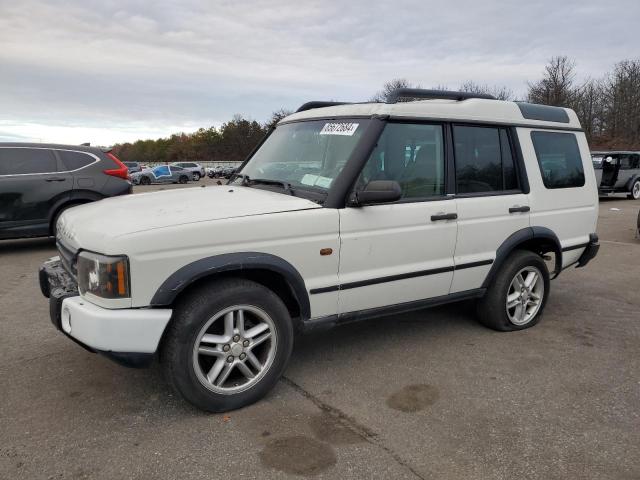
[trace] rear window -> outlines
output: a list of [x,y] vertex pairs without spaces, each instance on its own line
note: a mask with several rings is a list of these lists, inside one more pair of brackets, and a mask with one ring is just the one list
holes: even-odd
[[94,162],[96,159],[84,153],[79,152],[67,151],[57,151],[63,163],[65,170],[71,171],[80,169],[89,165]]
[[533,131],[531,136],[545,187],[549,189],[580,187],[585,185],[585,178],[582,160],[575,134],[567,133]]
[[57,161],[51,150],[31,148],[0,148],[0,175],[38,174],[39,173],[53,173],[57,171]]

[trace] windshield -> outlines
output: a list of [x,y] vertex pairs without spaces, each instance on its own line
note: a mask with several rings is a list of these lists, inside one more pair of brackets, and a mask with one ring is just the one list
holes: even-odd
[[[244,176],[248,176],[250,181],[255,179],[270,180],[291,184],[294,189],[327,191],[342,169],[359,141],[369,121],[365,119],[341,119],[328,121],[318,120],[299,122],[278,126],[240,172]],[[244,177],[234,181],[237,183],[248,180]]]

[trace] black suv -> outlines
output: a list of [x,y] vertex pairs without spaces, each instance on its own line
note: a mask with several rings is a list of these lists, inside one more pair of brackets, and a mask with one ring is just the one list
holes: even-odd
[[113,196],[131,193],[132,186],[129,180],[127,167],[108,151],[93,147],[62,145],[18,143],[0,143],[0,239],[55,235],[55,225],[58,217],[63,210],[76,205],[94,201]]

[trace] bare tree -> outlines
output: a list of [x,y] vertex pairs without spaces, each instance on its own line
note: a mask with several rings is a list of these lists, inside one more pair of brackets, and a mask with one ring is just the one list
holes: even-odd
[[499,100],[511,101],[515,98],[512,90],[505,86],[490,86],[486,84],[481,85],[470,80],[463,83],[459,88],[460,91],[478,94],[488,94],[493,96]]
[[575,62],[571,60],[566,56],[557,56],[551,58],[545,69],[542,79],[534,83],[529,83],[528,101],[532,103],[567,107],[571,106],[576,90],[574,83],[575,77]]
[[[386,82],[383,86],[383,88],[370,98],[369,102],[385,102],[393,91],[399,88],[420,88],[420,85],[415,85],[411,83],[407,80],[403,78],[399,78]],[[399,101],[406,101],[411,99],[402,99]]]
[[612,73],[608,75],[604,83],[604,94],[605,104],[604,121],[607,134],[615,144],[624,143],[627,149],[640,147],[640,59],[634,60],[625,60],[616,64]]

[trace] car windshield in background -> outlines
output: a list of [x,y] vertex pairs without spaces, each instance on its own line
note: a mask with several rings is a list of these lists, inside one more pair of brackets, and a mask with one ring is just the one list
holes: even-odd
[[278,126],[240,172],[241,178],[236,179],[235,183],[246,182],[250,184],[252,180],[270,180],[290,185],[295,189],[326,192],[339,174],[358,143],[369,121],[365,119],[341,119],[328,121],[320,120],[299,122]]

